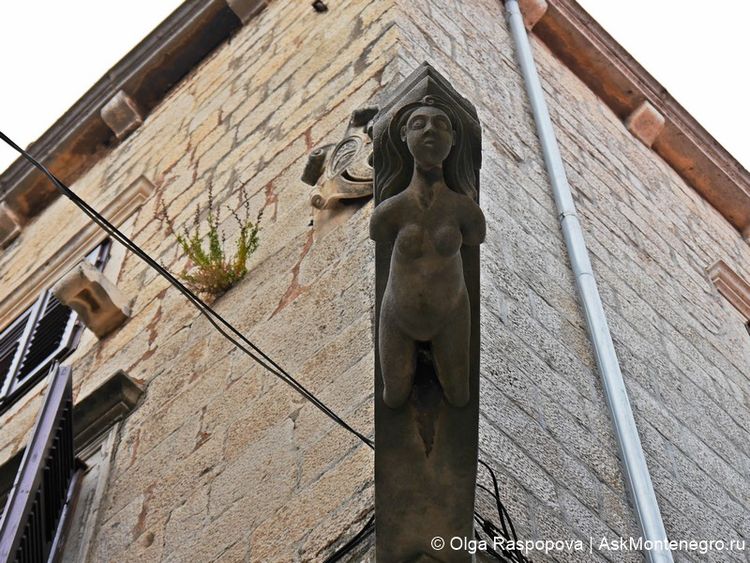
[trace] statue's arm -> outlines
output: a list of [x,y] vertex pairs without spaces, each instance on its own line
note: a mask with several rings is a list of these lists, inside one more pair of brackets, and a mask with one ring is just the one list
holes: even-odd
[[375,241],[382,242],[392,241],[396,236],[398,232],[397,222],[395,220],[395,208],[393,199],[387,199],[375,207],[370,222],[370,238]]
[[480,244],[485,240],[486,232],[486,223],[484,215],[480,207],[472,201],[467,207],[462,228],[463,244],[471,246],[476,246]]

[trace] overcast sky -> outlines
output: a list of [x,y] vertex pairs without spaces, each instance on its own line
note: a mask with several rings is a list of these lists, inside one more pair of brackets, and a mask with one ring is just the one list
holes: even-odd
[[[0,129],[24,147],[34,141],[113,65],[180,4],[180,0],[131,0],[124,2],[93,0],[46,0],[22,1],[6,0],[0,4],[0,69],[2,80],[0,91]],[[750,3],[743,0],[715,0],[709,3],[696,0],[578,0],[582,5],[726,148],[750,170],[750,143],[746,129],[750,123],[747,99],[750,86],[747,58],[750,54],[750,35],[745,28],[750,20]],[[0,171],[5,169],[17,155],[0,142]]]
[[581,5],[644,67],[666,88],[678,102],[702,124],[746,169],[750,169],[750,136],[747,131],[750,121],[750,75],[748,61],[750,54],[750,35],[747,28],[750,17],[750,3],[746,0],[715,0],[708,2],[691,0],[577,0]]

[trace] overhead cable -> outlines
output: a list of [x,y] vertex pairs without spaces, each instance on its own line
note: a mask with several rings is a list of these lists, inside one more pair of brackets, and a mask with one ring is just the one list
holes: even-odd
[[[131,240],[60,180],[47,168],[0,131],[0,138],[20,154],[50,180],[56,188],[113,238],[135,254],[164,278],[190,301],[218,332],[262,367],[289,385],[335,422],[356,436],[370,448],[374,450],[373,441],[352,427],[237,329]],[[492,522],[484,518],[475,511],[475,521],[485,533],[515,538],[515,533],[509,515],[500,501],[497,480],[491,468],[484,461],[478,460],[491,472],[494,488],[494,492],[481,485],[478,486],[492,495],[496,502],[502,531],[497,529]],[[361,530],[344,545],[326,560],[331,563],[339,560],[350,552],[375,529],[374,515],[366,523]],[[495,553],[490,549],[489,553],[502,561],[525,561],[519,554]],[[510,528],[511,535],[506,525],[506,520]]]
[[143,250],[74,192],[42,164],[0,131],[0,138],[20,154],[47,177],[60,192],[70,200],[90,218],[113,238],[135,254],[156,271],[187,298],[207,319],[212,326],[229,341],[265,369],[289,385],[335,422],[355,435],[370,448],[374,450],[374,445],[370,439],[352,427],[331,409],[232,325]]

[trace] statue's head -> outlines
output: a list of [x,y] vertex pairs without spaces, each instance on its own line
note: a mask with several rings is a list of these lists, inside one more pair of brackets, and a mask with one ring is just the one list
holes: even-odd
[[455,133],[449,116],[442,110],[436,107],[424,105],[416,108],[405,116],[406,122],[400,129],[401,140],[406,143],[407,147],[413,158],[415,163],[426,168],[433,168],[442,164],[448,156],[455,142]]
[[431,168],[442,164],[446,183],[449,188],[476,200],[477,193],[476,184],[477,180],[475,167],[473,163],[469,140],[465,138],[462,123],[450,105],[440,98],[433,96],[426,96],[419,101],[406,104],[395,113],[390,121],[384,146],[382,193],[381,200],[397,194],[407,187],[412,175],[413,167],[415,162],[426,168]]

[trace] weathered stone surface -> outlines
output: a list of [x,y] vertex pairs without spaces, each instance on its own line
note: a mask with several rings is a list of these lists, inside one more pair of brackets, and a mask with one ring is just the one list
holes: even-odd
[[143,124],[143,117],[135,101],[123,91],[119,90],[102,108],[100,112],[102,119],[110,129],[114,132],[118,139],[123,139]]
[[99,338],[103,338],[124,323],[130,315],[129,299],[100,271],[88,262],[84,261],[76,266],[55,284],[52,289],[52,293],[64,304],[73,309],[86,326]]
[[[317,243],[311,233],[309,199],[298,181],[310,149],[337,141],[353,110],[378,101],[378,93],[428,59],[476,102],[484,130],[481,204],[488,218],[488,239],[482,249],[482,312],[480,454],[499,474],[502,497],[522,538],[586,539],[593,533],[633,534],[636,526],[621,474],[605,398],[582,333],[584,326],[525,94],[499,1],[330,1],[327,14],[315,14],[308,1],[276,0],[173,90],[142,126],[76,182],[75,192],[101,210],[142,176],[150,180],[180,225],[189,222],[210,181],[218,202],[235,204],[238,183],[245,183],[253,212],[265,207],[260,249],[250,258],[250,274],[213,306],[361,432],[372,435],[373,253],[366,233],[372,207],[367,205]],[[215,335],[207,321],[130,253],[111,279],[134,300],[130,320],[106,339],[83,346],[71,357],[77,393],[84,397],[120,368],[147,387],[146,396],[121,429],[92,547],[93,561],[301,561],[322,559],[365,522],[373,498],[371,454],[322,413]],[[729,224],[624,127],[622,122],[546,49],[534,49],[629,391],[670,538],[745,538],[750,474],[750,361],[744,317],[713,290],[704,270],[720,258],[750,281],[750,248]],[[58,199],[0,254],[0,294],[5,295],[61,250],[52,240],[67,241],[89,221]],[[184,256],[154,218],[155,198],[150,198],[133,217],[133,239],[176,273],[185,266]],[[0,416],[0,464],[22,449],[35,418],[43,383]],[[549,560],[608,560],[600,554],[553,553]],[[295,541],[280,547],[277,539],[288,530]],[[477,507],[491,517],[491,506],[480,497]]]

